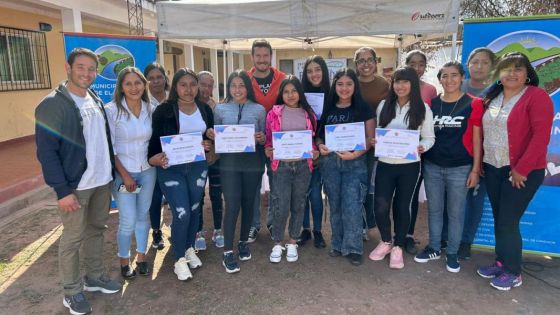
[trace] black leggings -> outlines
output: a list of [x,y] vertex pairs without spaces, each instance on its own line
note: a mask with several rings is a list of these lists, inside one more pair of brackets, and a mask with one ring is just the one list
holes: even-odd
[[229,169],[221,169],[220,174],[223,193],[225,201],[224,229],[224,250],[227,251],[233,250],[233,241],[240,209],[242,214],[241,218],[240,241],[247,241],[252,221],[254,208],[254,203],[261,178],[259,175],[263,172],[255,171],[240,171]]
[[525,187],[520,189],[514,188],[509,180],[510,166],[497,168],[485,163],[484,166],[487,189],[488,196],[493,210],[495,237],[495,245],[496,259],[503,263],[504,269],[508,272],[517,275],[521,274],[522,252],[522,241],[519,226],[520,220],[530,202],[544,179],[544,169],[536,170],[529,173],[525,182]]
[[420,162],[405,164],[390,164],[379,161],[377,167],[375,182],[375,206],[374,208],[376,221],[383,242],[391,242],[391,221],[390,214],[391,204],[393,200],[393,207],[395,230],[395,236],[394,245],[403,247],[406,235],[409,229],[412,209],[412,200],[414,195],[414,191],[419,184],[420,170]]
[[[209,193],[210,197],[212,210],[213,218],[214,229],[217,230],[221,229],[222,225],[223,208],[222,201],[222,191],[220,178],[219,159],[213,165],[209,165],[208,170]],[[198,232],[202,231],[204,222],[203,218],[205,193],[204,193],[202,198],[201,205],[200,218],[199,223]]]

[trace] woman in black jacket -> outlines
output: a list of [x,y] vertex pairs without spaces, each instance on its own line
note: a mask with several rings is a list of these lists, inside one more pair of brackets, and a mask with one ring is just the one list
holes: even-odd
[[[206,130],[213,127],[214,120],[212,111],[208,105],[197,100],[198,88],[198,78],[195,72],[187,68],[182,68],[174,75],[168,99],[155,110],[152,119],[153,132],[149,144],[148,153],[149,163],[157,168],[157,173],[159,184],[172,210],[173,216],[171,234],[173,249],[176,259],[174,270],[180,280],[186,280],[193,277],[188,267],[196,268],[202,265],[193,248],[200,215],[200,202],[205,186],[207,174],[207,165],[206,160],[170,166],[161,146],[160,137],[188,133],[199,132],[205,137]],[[208,139],[203,141],[206,152],[210,149],[211,143]]]

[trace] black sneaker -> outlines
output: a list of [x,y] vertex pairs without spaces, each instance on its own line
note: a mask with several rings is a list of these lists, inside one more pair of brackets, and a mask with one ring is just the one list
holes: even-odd
[[248,238],[247,243],[252,243],[256,241],[258,235],[259,229],[258,229],[255,227],[251,227],[250,229]]
[[97,279],[91,279],[86,276],[84,279],[85,280],[84,289],[86,291],[92,292],[99,291],[106,294],[110,294],[118,292],[122,287],[120,283],[116,281],[111,279],[108,275],[104,274]]
[[361,265],[362,263],[362,255],[355,253],[351,253],[347,255],[347,256],[350,261],[352,265],[357,266]]
[[161,230],[157,229],[159,230],[153,230],[152,235],[153,239],[152,243],[152,247],[158,249],[158,250],[162,250],[165,246],[162,236],[162,234]]
[[440,246],[440,250],[446,250],[448,244],[446,240],[442,240],[440,244],[441,244]]
[[325,248],[326,246],[326,244],[321,232],[319,231],[313,231],[314,245],[317,248]]
[[435,260],[440,259],[441,253],[441,251],[437,251],[430,247],[431,246],[426,246],[426,248],[419,254],[414,257],[414,261],[415,261],[419,263],[425,263],[431,260]]
[[457,255],[459,260],[469,260],[471,257],[471,243],[461,242],[460,245]]
[[239,250],[238,257],[239,255],[239,260],[244,261],[250,260],[251,258],[251,253],[248,244],[248,242],[239,242],[238,247],[238,252]]
[[144,262],[138,262],[136,263],[137,267],[138,274],[143,275],[141,276],[146,276],[150,274],[151,273],[149,269],[148,262],[142,261]]
[[124,266],[121,265],[121,274],[124,279],[132,279],[136,277],[136,271],[128,264]]
[[81,292],[74,295],[68,296],[65,295],[63,299],[63,305],[69,309],[70,314],[80,315],[81,314],[87,314],[92,312],[92,308],[90,303],[86,299],[83,293]]
[[408,235],[405,239],[405,243],[404,248],[407,253],[413,255],[417,254],[416,242],[413,237],[409,236]]
[[240,271],[240,268],[238,263],[233,252],[227,252],[229,253],[224,253],[223,257],[223,261],[222,263],[227,273],[235,273]]
[[343,254],[339,251],[335,249],[331,249],[329,252],[329,256],[332,257],[338,257],[342,255]]
[[303,229],[301,233],[297,242],[298,245],[300,246],[304,246],[307,241],[311,239],[311,233],[309,229]]

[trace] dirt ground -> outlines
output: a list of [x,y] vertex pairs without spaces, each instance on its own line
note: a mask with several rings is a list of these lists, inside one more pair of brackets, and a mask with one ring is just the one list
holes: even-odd
[[[253,259],[241,263],[241,272],[232,275],[226,274],[221,264],[221,251],[209,242],[208,251],[198,253],[204,266],[193,272],[194,278],[184,282],[178,281],[173,271],[173,256],[168,245],[162,252],[150,249],[148,257],[154,265],[154,273],[148,277],[141,277],[125,282],[123,291],[116,294],[85,293],[93,306],[94,314],[378,314],[558,314],[559,291],[524,273],[523,286],[508,292],[500,292],[490,287],[488,281],[476,275],[476,267],[493,261],[493,252],[486,250],[475,250],[470,261],[462,263],[460,274],[446,272],[444,259],[426,264],[415,263],[412,256],[406,254],[404,270],[397,271],[388,269],[388,261],[374,262],[368,260],[367,255],[379,241],[378,231],[374,228],[370,232],[371,240],[365,242],[364,264],[358,267],[352,266],[344,257],[332,258],[328,256],[328,248],[316,249],[309,243],[299,249],[299,262],[272,264],[267,259],[273,244],[265,230],[261,230],[258,241],[251,245]],[[58,239],[62,230],[54,202],[46,201],[36,206],[40,209],[14,219],[0,222],[2,246],[0,250],[0,314],[68,314],[62,304],[62,291],[59,283],[57,261]],[[111,275],[120,279],[116,249],[117,213],[112,213],[106,235],[105,261]],[[540,271],[533,269],[532,274],[556,286],[560,285],[559,260],[525,255],[525,261],[536,262],[542,267]],[[425,207],[421,207],[416,236],[424,247],[427,237]],[[205,202],[205,229],[211,232],[212,224],[209,202]],[[164,234],[169,235],[170,214],[166,210]],[[324,230],[326,241],[330,240],[329,224],[325,221]]]

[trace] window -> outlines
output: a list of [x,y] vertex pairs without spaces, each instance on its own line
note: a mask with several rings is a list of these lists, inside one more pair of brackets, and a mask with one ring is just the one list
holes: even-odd
[[293,74],[294,72],[293,60],[291,59],[281,59],[279,62],[279,69],[286,74]]
[[47,55],[46,39],[45,34],[41,32],[2,27],[0,25],[0,91],[32,90],[33,89],[51,89],[50,76]]

